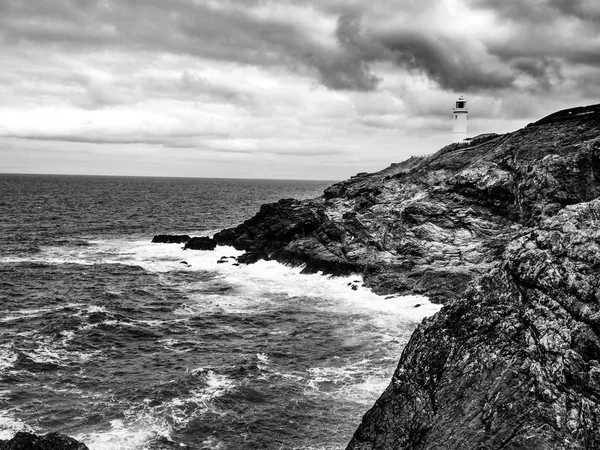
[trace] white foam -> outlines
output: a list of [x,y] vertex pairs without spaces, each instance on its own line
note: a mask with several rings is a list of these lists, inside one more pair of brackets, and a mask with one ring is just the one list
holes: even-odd
[[[368,404],[380,396],[382,391],[386,388],[389,383],[391,374],[382,368],[378,370],[374,370],[372,366],[372,362],[368,360],[364,360],[342,367],[314,367],[309,369],[310,378],[308,378],[306,384],[309,390],[314,391],[316,395],[320,396],[325,395],[343,399],[351,399]],[[325,385],[323,390],[321,386],[323,382]]]
[[123,412],[124,419],[115,419],[110,422],[112,428],[106,431],[87,433],[76,436],[77,439],[84,441],[91,450],[136,450],[146,448],[148,443],[159,436],[171,441],[171,433],[177,429],[184,429],[189,422],[209,411],[218,414],[226,414],[218,409],[211,403],[214,399],[221,396],[235,388],[235,382],[225,375],[201,367],[187,372],[190,376],[197,377],[203,381],[202,386],[192,390],[184,397],[177,397],[157,406],[148,406],[152,403],[148,398],[138,406],[133,405],[127,410]]
[[121,420],[113,420],[111,423],[111,429],[105,432],[83,433],[75,436],[75,439],[84,442],[90,450],[136,450],[146,448],[146,444],[153,438],[157,436],[164,436],[169,431],[162,427],[155,425],[145,425],[141,428],[135,425],[130,427],[126,426]]
[[12,344],[2,344],[0,347],[0,371],[2,372],[14,366],[17,359],[17,354],[14,350]]
[[[55,340],[49,337],[43,337],[37,336],[33,342],[37,345],[35,347],[24,350],[25,354],[33,361],[37,363],[45,363],[54,364],[60,366],[64,366],[66,362],[71,361],[83,362],[87,361],[91,358],[100,354],[102,350],[98,350],[86,353],[87,352],[73,351],[64,347],[71,341],[76,338],[76,334],[72,331],[61,331],[63,338],[59,340]],[[2,360],[2,351],[0,346],[0,362]]]
[[107,313],[109,312],[105,307],[97,305],[88,305],[86,309],[88,313]]
[[206,448],[212,450],[222,450],[226,448],[227,448],[225,444],[221,441],[220,441],[216,438],[211,436],[203,441],[202,443],[203,447],[201,448]]
[[269,358],[267,354],[263,353],[257,353],[256,356],[257,358],[262,364],[267,365],[269,364]]
[[165,339],[161,339],[156,342],[162,344],[165,349],[171,352],[178,353],[187,353],[192,351],[193,349],[192,347],[185,349],[179,349],[174,346],[178,344],[185,342],[175,339],[171,338],[167,338]]
[[30,432],[34,431],[30,426],[26,424],[22,421],[16,418],[9,412],[0,410],[0,440],[7,440],[12,438],[16,433],[21,431]]
[[44,308],[35,308],[23,309],[11,311],[11,314],[12,315],[0,318],[0,322],[9,322],[25,318],[29,319],[42,316],[47,313],[52,312],[60,311],[64,309],[73,308],[77,308],[83,305],[79,303],[66,303],[68,304],[57,305],[52,307]]
[[4,317],[0,319],[0,322],[7,322],[17,320],[23,318],[29,318],[38,317],[48,312],[54,311],[62,308],[60,307],[56,308],[46,308],[30,309],[26,309],[11,311],[11,316]]
[[110,421],[111,429],[84,433],[75,436],[76,439],[85,442],[90,450],[138,450],[147,448],[148,443],[154,439],[159,438],[163,438],[171,441],[170,434],[172,429],[163,415],[157,413],[156,408],[147,407],[150,400],[146,400],[140,405],[133,405],[128,409],[122,412],[123,418],[114,419]]
[[173,398],[168,402],[148,410],[148,417],[169,417],[174,429],[183,429],[190,421],[203,415],[208,412],[215,414],[223,415],[227,413],[220,410],[213,404],[213,400],[227,393],[235,388],[235,382],[225,375],[216,373],[211,370],[207,370],[203,368],[199,368],[188,372],[193,376],[200,376],[204,380],[203,386],[192,390],[184,397]]

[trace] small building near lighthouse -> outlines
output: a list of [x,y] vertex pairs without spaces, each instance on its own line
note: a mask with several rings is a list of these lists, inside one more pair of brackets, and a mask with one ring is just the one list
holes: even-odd
[[453,142],[455,143],[463,141],[467,138],[467,126],[468,114],[467,103],[462,94],[456,102],[453,111],[454,115],[453,136]]

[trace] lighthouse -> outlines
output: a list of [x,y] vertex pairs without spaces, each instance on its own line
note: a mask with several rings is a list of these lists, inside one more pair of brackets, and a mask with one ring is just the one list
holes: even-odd
[[468,116],[467,103],[462,94],[455,104],[455,108],[453,108],[454,117],[453,134],[453,143],[460,142],[467,138],[467,118]]

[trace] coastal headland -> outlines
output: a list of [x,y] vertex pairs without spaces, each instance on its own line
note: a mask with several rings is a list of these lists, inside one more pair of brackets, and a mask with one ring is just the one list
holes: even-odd
[[215,234],[215,241],[247,251],[246,259],[270,258],[287,263],[305,265],[305,270],[336,274],[361,273],[369,287],[382,294],[420,293],[446,306],[418,327],[404,351],[388,388],[366,414],[347,449],[600,449],[600,136],[600,105],[563,110],[508,135],[487,135],[447,146],[431,156],[415,157],[372,174],[363,173],[328,188],[321,198],[302,201],[287,199],[262,207],[258,214],[237,227]]

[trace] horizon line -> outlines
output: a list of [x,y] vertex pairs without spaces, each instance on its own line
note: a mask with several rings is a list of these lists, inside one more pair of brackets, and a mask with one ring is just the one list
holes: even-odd
[[111,174],[92,174],[70,173],[50,173],[6,172],[0,172],[0,176],[7,175],[38,176],[62,176],[83,177],[126,178],[161,178],[196,179],[225,180],[252,180],[275,181],[307,181],[338,182],[344,180],[328,179],[318,179],[296,178],[267,178],[245,177],[219,177],[197,176],[158,175],[133,175]]

